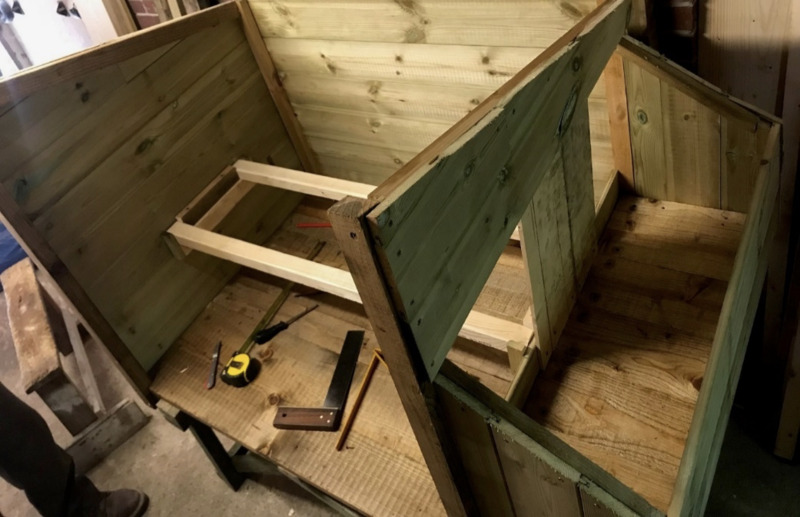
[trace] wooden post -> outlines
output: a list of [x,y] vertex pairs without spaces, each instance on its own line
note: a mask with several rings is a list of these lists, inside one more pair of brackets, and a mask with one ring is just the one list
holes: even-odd
[[476,512],[470,491],[460,465],[460,461],[448,438],[440,418],[431,382],[417,350],[413,347],[407,347],[394,306],[384,284],[376,258],[371,251],[367,225],[363,218],[370,206],[365,200],[347,197],[329,210],[329,216],[333,229],[354,279],[366,311],[387,362],[391,366],[389,370],[435,484],[446,509],[450,515],[472,515]]

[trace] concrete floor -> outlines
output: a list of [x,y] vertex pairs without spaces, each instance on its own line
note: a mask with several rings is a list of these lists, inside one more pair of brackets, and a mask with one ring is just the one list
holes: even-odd
[[[159,414],[139,404],[152,417],[146,426],[89,473],[90,478],[103,490],[127,487],[145,491],[152,498],[148,516],[210,515],[219,516],[327,516],[335,514],[307,492],[279,474],[262,476],[255,480],[249,479],[237,493],[232,492],[217,475],[190,433],[182,433],[164,420]],[[755,441],[734,418],[727,432],[707,511],[708,516],[800,516],[800,465],[779,461]],[[0,381],[43,415],[59,445],[66,446],[72,438],[36,395],[27,396],[20,391],[17,361],[7,324],[5,298],[0,295]],[[96,372],[106,406],[111,407],[125,397],[136,400],[132,391],[111,363],[105,351],[90,343],[87,350]],[[37,515],[21,492],[0,480],[0,515],[8,517],[25,517]]]

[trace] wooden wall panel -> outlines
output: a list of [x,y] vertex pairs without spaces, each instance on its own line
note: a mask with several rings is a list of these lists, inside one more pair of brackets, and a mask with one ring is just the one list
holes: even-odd
[[442,417],[458,452],[475,501],[481,515],[514,516],[514,510],[505,480],[502,467],[494,445],[494,439],[486,420],[476,411],[456,398],[446,390],[441,389],[437,392],[441,402]]
[[[184,263],[172,257],[161,237],[178,212],[227,165],[243,157],[295,168],[300,166],[237,18],[197,29],[159,47],[126,53],[122,60],[88,68],[69,80],[57,81],[6,109],[0,117],[0,158],[6,164],[0,178],[24,213],[67,267],[139,362],[149,369],[237,269],[209,257],[193,257]],[[268,188],[257,188],[235,210],[226,226],[228,233],[247,238],[265,238],[299,199],[295,196],[278,195]],[[190,19],[153,30],[154,37],[186,23],[198,23]],[[232,9],[227,7],[198,15],[207,18]]]
[[[449,434],[458,447],[470,485],[481,487],[475,490],[482,498],[500,502],[483,515],[509,515],[508,500],[517,516],[552,516],[567,517],[589,515],[596,517],[632,517],[636,515],[664,515],[651,507],[632,492],[615,481],[608,485],[618,497],[597,485],[613,478],[583,457],[526,417],[524,426],[516,415],[498,406],[499,400],[484,397],[489,391],[465,389],[463,382],[467,374],[450,365],[435,380],[436,399],[442,410],[445,425]],[[616,497],[628,498],[639,506],[639,512],[634,512]],[[482,465],[483,469],[470,468],[470,465]],[[491,474],[489,482],[481,484]],[[594,481],[589,479],[590,475],[597,476]]]
[[347,1],[337,2],[335,6],[320,11],[318,0],[253,0],[251,4],[264,36],[285,38],[418,43],[537,47],[546,47],[574,25],[574,20],[582,18],[596,7],[596,0],[568,0],[556,2],[549,0],[501,0],[488,3],[477,0],[428,0],[387,2],[383,0]]
[[[475,107],[596,6],[596,0],[553,2],[549,0],[506,0],[498,2],[424,0],[412,2],[373,0],[358,2],[338,2],[320,10],[313,0],[282,1],[250,0],[252,9],[291,101],[326,174],[378,185],[407,161],[397,155],[416,154]],[[594,161],[598,186],[603,187],[614,169],[604,88],[601,84],[593,95],[591,110]],[[371,156],[381,152],[393,159],[378,163],[351,155],[352,145],[362,145]]]
[[644,62],[628,59],[624,61],[633,154],[635,191],[640,195],[662,200],[682,202],[701,206],[747,212],[759,169],[756,154],[758,138],[757,126],[748,115],[739,116],[731,110],[722,110],[706,102],[703,98],[690,95],[687,89],[660,75],[655,68]]
[[[500,89],[492,98],[405,166],[402,172],[370,195],[376,200],[388,196],[369,216],[373,238],[380,242],[379,257],[386,264],[385,271],[405,306],[405,316],[430,376],[436,372],[450,347],[450,334],[456,333],[513,230],[539,186],[561,153],[574,153],[568,142],[573,123],[585,130],[588,96],[617,44],[610,34],[622,34],[629,4],[614,2],[603,6],[618,10],[589,28],[587,20],[561,39],[561,47],[553,50],[550,59],[540,57]],[[572,211],[561,219],[567,221],[567,232],[557,232],[563,263],[573,264],[570,230]],[[574,274],[566,273],[565,285],[574,284]],[[592,198],[575,195],[577,203]],[[564,42],[569,38],[578,38],[567,47]],[[563,175],[554,181],[564,183]],[[474,253],[481,248],[481,259]]]

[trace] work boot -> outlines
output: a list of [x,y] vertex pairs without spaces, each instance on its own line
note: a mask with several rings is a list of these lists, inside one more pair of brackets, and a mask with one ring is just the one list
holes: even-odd
[[105,493],[99,505],[99,516],[104,517],[141,517],[145,512],[148,506],[149,502],[148,496],[142,492],[129,489],[121,489]]

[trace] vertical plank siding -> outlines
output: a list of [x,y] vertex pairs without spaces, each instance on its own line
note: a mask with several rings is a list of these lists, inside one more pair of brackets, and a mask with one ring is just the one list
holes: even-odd
[[758,126],[750,116],[737,116],[735,112],[718,110],[701,96],[692,94],[684,87],[678,87],[671,81],[659,76],[656,69],[628,58],[624,62],[634,166],[634,186],[637,194],[655,199],[680,202],[707,207],[746,212],[758,172],[756,153],[758,138]]

